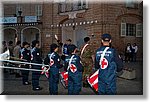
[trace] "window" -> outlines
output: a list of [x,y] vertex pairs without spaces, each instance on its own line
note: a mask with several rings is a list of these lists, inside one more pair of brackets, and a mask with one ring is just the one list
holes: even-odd
[[78,7],[79,11],[81,9],[85,9],[89,6],[87,6],[87,1],[85,0],[82,0],[78,1]]
[[121,23],[121,35],[122,37],[127,36],[131,36],[142,37],[142,24],[141,23],[137,24],[123,23]]
[[126,26],[126,36],[135,36],[136,34],[136,24],[131,24],[127,23]]
[[68,3],[64,0],[65,1],[61,1],[59,4],[59,10],[60,8],[59,12],[61,13],[75,11],[79,10],[83,10],[87,8],[88,8],[88,4],[87,0],[75,0],[74,2]]
[[39,4],[35,6],[36,15],[38,20],[40,20],[40,18],[38,17],[42,16],[42,5]]
[[[22,16],[22,14],[21,10],[22,12],[22,6],[19,4],[17,4],[16,7],[16,15],[19,16]],[[21,14],[21,15],[19,14],[21,11]]]
[[73,10],[78,10],[78,3],[77,2],[73,2]]
[[60,12],[65,12],[66,6],[66,4],[65,3],[61,3],[59,4],[60,8]]
[[135,4],[134,0],[126,0],[126,7],[129,8],[135,8]]

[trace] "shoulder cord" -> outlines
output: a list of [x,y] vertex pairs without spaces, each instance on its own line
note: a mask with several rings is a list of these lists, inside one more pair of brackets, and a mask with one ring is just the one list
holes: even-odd
[[81,57],[85,49],[89,44],[86,44],[83,48],[81,52],[80,58]]
[[51,54],[50,55],[49,59],[50,57],[50,63],[49,67],[46,71],[46,72],[50,69],[51,65],[50,67],[51,63],[51,59],[54,54],[54,52]]
[[106,52],[109,48],[110,47],[106,47],[101,55],[101,56],[100,60],[99,65],[101,65],[101,63],[104,57]]
[[75,55],[72,55],[69,62],[67,70],[69,70],[70,66],[71,63],[74,56]]

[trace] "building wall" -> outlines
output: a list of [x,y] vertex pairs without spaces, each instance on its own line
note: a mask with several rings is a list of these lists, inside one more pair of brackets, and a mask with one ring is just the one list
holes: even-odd
[[[102,4],[93,4],[95,3],[87,5],[89,6],[85,13],[77,14],[77,18],[78,17],[84,18],[82,19],[86,21],[91,20],[98,20],[98,23],[90,25],[84,25],[87,31],[89,36],[91,37],[92,34],[94,34],[92,41],[96,50],[100,45],[101,44],[100,39],[101,34],[106,33],[110,33],[112,36],[113,42],[113,46],[117,49],[119,53],[124,53],[125,47],[127,43],[132,43],[130,44],[137,43],[138,47],[139,47],[138,56],[139,57],[141,57],[143,50],[142,51],[143,45],[143,39],[142,37],[130,36],[121,37],[121,23],[129,23],[133,24],[142,23],[143,21],[142,22],[143,16],[142,18],[141,8],[143,7],[135,8],[127,8],[125,4],[125,3],[112,4],[108,3]],[[62,17],[63,17],[65,21],[66,17],[67,16],[62,16],[58,18],[58,15],[56,15],[54,20],[56,24],[59,24],[58,20],[59,21],[61,22]],[[59,33],[59,34],[61,38],[61,32],[58,32],[58,29],[55,28],[55,34]],[[60,31],[60,28],[59,29]]]
[[[118,53],[123,53],[126,45],[129,41],[132,44],[136,42],[139,48],[138,55],[139,58],[142,58],[143,38],[141,37],[129,36],[121,37],[121,33],[120,28],[121,30],[121,23],[129,23],[133,24],[142,23],[142,4],[140,4],[139,8],[126,8],[125,3],[114,3],[114,4],[105,2],[107,3],[103,4],[105,3],[89,3],[87,8],[85,12],[81,13],[77,13],[77,17],[75,20],[75,22],[85,21],[89,21],[93,20],[93,21],[97,20],[99,22],[95,23],[86,25],[82,25],[82,26],[87,32],[88,36],[92,39],[93,46],[96,50],[101,44],[101,40],[100,38],[101,34],[105,33],[109,33],[112,35],[113,45],[120,52]],[[42,23],[42,25],[35,25],[40,29],[41,37],[41,43],[43,55],[47,54],[49,50],[49,45],[54,42],[56,42],[54,35],[56,34],[61,41],[62,39],[62,27],[51,27],[51,25],[63,24],[64,23],[68,21],[69,21],[68,16],[69,15],[61,15],[59,14],[58,3],[51,3],[43,2],[42,5],[42,15],[40,20]],[[28,15],[35,15],[35,4],[24,4],[23,9],[23,16]],[[3,7],[5,8],[4,13],[5,16],[10,16],[15,13],[15,6],[12,4],[7,5]],[[16,27],[20,33],[20,29],[24,28],[26,26],[21,26],[23,27]],[[94,35],[94,37],[91,36]],[[12,9],[7,9],[10,8]]]

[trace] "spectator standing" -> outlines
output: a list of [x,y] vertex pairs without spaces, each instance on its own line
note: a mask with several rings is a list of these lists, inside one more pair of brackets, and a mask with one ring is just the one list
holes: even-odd
[[130,62],[132,55],[132,47],[130,43],[128,43],[125,49],[125,62]]
[[[17,41],[16,46],[14,48],[13,53],[14,57],[19,58],[19,56],[21,49],[21,41]],[[21,77],[20,72],[20,70],[16,70],[15,73],[16,71],[16,77]],[[15,66],[18,67],[18,65]]]
[[132,47],[132,61],[136,62],[137,56],[138,47],[135,42]]

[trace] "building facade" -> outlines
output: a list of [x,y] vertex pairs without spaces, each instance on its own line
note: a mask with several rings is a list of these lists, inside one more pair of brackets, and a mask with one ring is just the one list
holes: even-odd
[[35,3],[19,4],[7,4],[9,3],[3,5],[4,11],[4,17],[6,21],[3,22],[3,28],[4,40],[8,41],[13,40],[14,42],[18,40],[31,42],[31,41],[36,39],[40,41],[43,56],[45,56],[49,50],[49,45],[54,42],[56,42],[55,35],[57,35],[60,40],[65,44],[65,40],[69,38],[72,39],[72,43],[73,43],[79,47],[83,44],[84,37],[89,36],[93,44],[93,49],[97,49],[101,44],[101,40],[100,36],[104,33],[108,33],[112,35],[113,45],[117,49],[119,53],[124,53],[125,48],[127,43],[132,43],[130,44],[136,43],[139,49],[138,52],[138,58],[142,59],[143,53],[143,14],[143,1],[137,2],[130,2],[127,0],[126,1],[117,3],[113,2],[97,2],[97,3],[80,0],[77,2],[70,2],[70,0],[64,0],[60,2],[50,2],[52,3],[46,2]]

